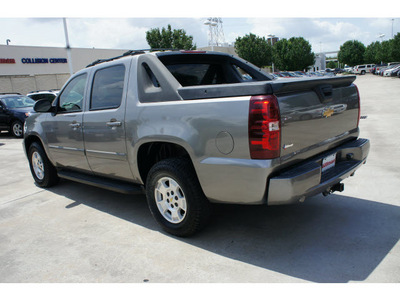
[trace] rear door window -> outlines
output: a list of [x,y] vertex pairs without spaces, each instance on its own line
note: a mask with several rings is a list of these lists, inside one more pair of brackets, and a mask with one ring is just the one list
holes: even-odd
[[94,76],[91,95],[90,110],[108,109],[117,108],[121,105],[124,84],[125,72],[125,65],[117,65],[114,66],[98,70]]

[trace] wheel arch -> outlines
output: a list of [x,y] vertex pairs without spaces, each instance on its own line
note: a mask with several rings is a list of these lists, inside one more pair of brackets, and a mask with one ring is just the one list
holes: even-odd
[[[37,142],[43,149],[46,153],[46,150],[43,143],[39,137],[35,135],[30,135],[24,138],[24,149],[26,154],[28,154],[30,146],[35,142]],[[47,156],[47,153],[46,154]]]
[[184,158],[188,160],[192,166],[195,172],[193,163],[189,154],[187,150],[182,146],[174,143],[166,142],[148,142],[141,145],[138,150],[137,155],[137,165],[140,177],[143,183],[146,184],[147,176],[150,170],[154,165],[160,161],[171,158]]

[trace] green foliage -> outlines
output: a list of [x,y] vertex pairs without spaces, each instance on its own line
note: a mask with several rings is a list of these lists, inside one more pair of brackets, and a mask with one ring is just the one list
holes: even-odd
[[160,48],[190,50],[195,50],[197,45],[193,45],[193,37],[186,34],[185,30],[181,29],[176,29],[172,30],[171,25],[168,24],[167,29],[163,27],[161,30],[158,28],[153,28],[146,32],[146,40],[150,47],[151,48]]
[[397,33],[391,41],[391,47],[390,51],[391,57],[391,61],[398,62],[400,62],[400,33]]
[[392,61],[390,53],[391,47],[391,45],[390,41],[383,41],[381,44],[381,50],[378,56],[379,60],[383,62],[390,62]]
[[348,41],[341,46],[338,57],[340,61],[349,65],[354,66],[359,64],[372,63],[381,63],[396,62],[400,61],[400,33],[397,33],[394,38],[386,41],[380,42],[374,42],[366,47],[360,42],[356,41]]
[[369,45],[366,48],[364,55],[364,63],[377,63],[381,62],[379,55],[381,51],[381,43],[379,42],[374,42]]
[[343,44],[340,48],[340,50],[338,54],[338,58],[340,62],[353,66],[364,63],[364,56],[366,49],[366,48],[363,43],[360,42],[356,40],[352,40],[354,41],[348,41]]
[[310,43],[301,37],[293,37],[288,40],[286,39],[282,39],[275,43],[273,47],[273,61],[277,69],[284,70],[301,70],[306,69],[310,66],[314,64],[315,60],[315,56],[311,49]]
[[251,33],[242,37],[238,37],[235,42],[235,49],[237,54],[242,58],[261,68],[271,64],[272,52],[272,48],[271,46],[264,37],[259,37]]
[[329,61],[326,66],[328,68],[333,69],[337,68],[337,63],[333,61]]

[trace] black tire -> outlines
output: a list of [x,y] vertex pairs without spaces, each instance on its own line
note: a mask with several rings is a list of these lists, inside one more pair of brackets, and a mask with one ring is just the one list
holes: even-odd
[[[146,188],[146,195],[149,208],[153,216],[163,229],[167,232],[176,236],[185,237],[192,235],[201,230],[208,222],[209,217],[211,213],[211,207],[209,202],[202,190],[196,175],[191,164],[187,159],[167,159],[159,162],[152,167],[147,177]],[[161,195],[160,190],[162,182],[165,189],[165,193]],[[164,214],[160,211],[165,208]],[[166,205],[162,209],[161,205]]]
[[17,138],[22,138],[23,136],[23,126],[24,126],[22,122],[18,120],[15,120],[11,125],[11,126],[10,130],[12,135]]
[[35,142],[30,145],[28,152],[28,156],[30,168],[33,177],[36,183],[41,187],[45,188],[50,187],[58,183],[59,179],[56,169],[49,160],[45,152],[40,144]]

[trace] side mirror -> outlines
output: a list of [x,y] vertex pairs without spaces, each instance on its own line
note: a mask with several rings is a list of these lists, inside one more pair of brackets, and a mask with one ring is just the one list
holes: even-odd
[[48,100],[44,99],[43,100],[39,100],[35,103],[33,108],[35,112],[43,113],[47,112],[51,112],[53,111],[52,102]]

